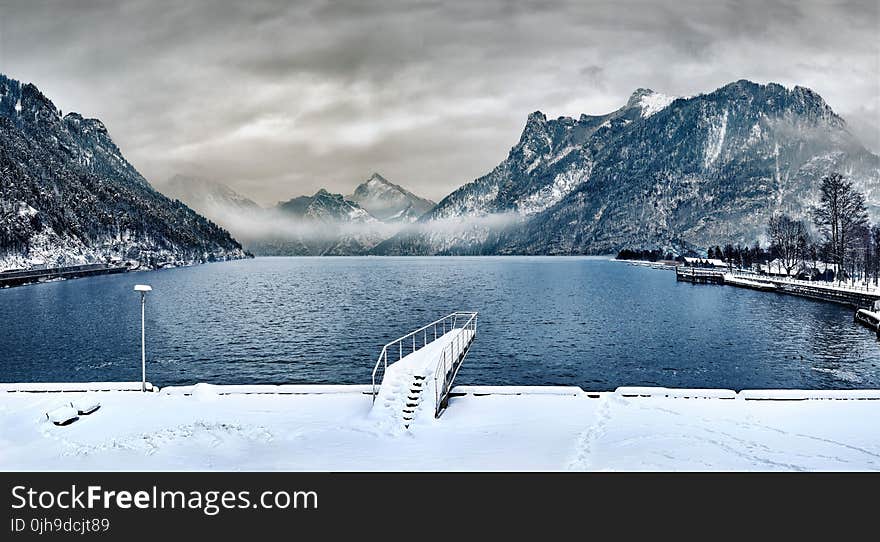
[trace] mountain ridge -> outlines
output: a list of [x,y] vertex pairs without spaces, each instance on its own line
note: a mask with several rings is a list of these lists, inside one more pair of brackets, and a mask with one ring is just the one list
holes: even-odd
[[[501,163],[488,173],[448,195],[412,229],[378,244],[375,254],[603,254],[634,247],[681,251],[729,242],[752,243],[760,237],[769,214],[783,208],[805,218],[821,176],[836,170],[848,172],[867,199],[873,216],[880,216],[880,159],[871,153],[847,130],[845,121],[832,110],[817,93],[801,85],[788,89],[776,83],[763,85],[740,79],[709,92],[687,97],[666,97],[647,89],[636,89],[624,106],[608,114],[549,119],[539,110],[529,115],[519,140]],[[486,227],[484,219],[491,215],[506,215],[504,224]]]
[[174,261],[198,262],[247,257],[239,243],[225,230],[185,206],[160,194],[123,156],[103,122],[74,113],[63,114],[34,84],[21,82],[0,73],[0,265],[7,267],[26,267],[34,260],[53,265],[105,262],[113,257],[138,261],[147,267]]
[[296,196],[267,208],[262,207],[222,183],[177,175],[160,187],[234,232],[257,255],[364,255],[375,245],[395,232],[403,225],[413,222],[433,203],[389,181],[378,173],[373,173],[369,178],[357,186],[352,195],[346,196],[321,188],[312,195]]

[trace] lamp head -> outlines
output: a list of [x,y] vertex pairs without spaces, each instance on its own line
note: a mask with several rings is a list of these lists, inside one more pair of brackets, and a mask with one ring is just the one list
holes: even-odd
[[151,286],[147,285],[140,285],[140,284],[134,286],[134,290],[140,292],[147,292],[152,291],[152,290]]

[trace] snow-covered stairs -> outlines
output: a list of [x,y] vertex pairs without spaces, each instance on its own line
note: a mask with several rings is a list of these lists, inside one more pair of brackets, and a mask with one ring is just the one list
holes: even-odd
[[410,386],[404,407],[402,411],[402,417],[405,428],[409,428],[409,424],[413,421],[417,410],[420,404],[426,381],[426,376],[414,375]]
[[434,417],[433,392],[433,376],[419,372],[413,372],[411,366],[396,363],[388,368],[371,412],[372,417],[380,419],[388,425],[402,429],[408,429],[417,418],[424,416]]

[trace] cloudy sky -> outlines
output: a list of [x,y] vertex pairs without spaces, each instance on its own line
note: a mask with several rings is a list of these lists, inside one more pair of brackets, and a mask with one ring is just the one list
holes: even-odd
[[880,6],[876,0],[829,2],[810,1],[522,2],[482,1],[447,2],[378,0],[345,2],[229,1],[80,1],[0,0],[0,72],[35,84],[63,110],[101,118],[129,160],[155,185],[177,173],[216,179],[264,204],[325,188],[346,193],[374,170],[434,200],[493,168],[517,140],[528,113],[538,109],[551,116],[606,113],[621,106],[635,88],[646,87],[672,95],[688,95],[711,90],[736,79],[807,86],[819,92],[873,151],[880,150]]

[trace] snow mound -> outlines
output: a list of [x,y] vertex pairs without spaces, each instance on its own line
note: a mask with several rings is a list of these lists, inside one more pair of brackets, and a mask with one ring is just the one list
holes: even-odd
[[192,397],[204,402],[215,401],[220,395],[219,391],[215,385],[200,383],[193,386],[191,394]]
[[74,399],[69,405],[80,415],[88,415],[98,410],[102,406],[95,396],[87,395]]
[[46,418],[56,425],[66,425],[78,419],[77,411],[74,408],[67,406],[56,408],[46,413]]

